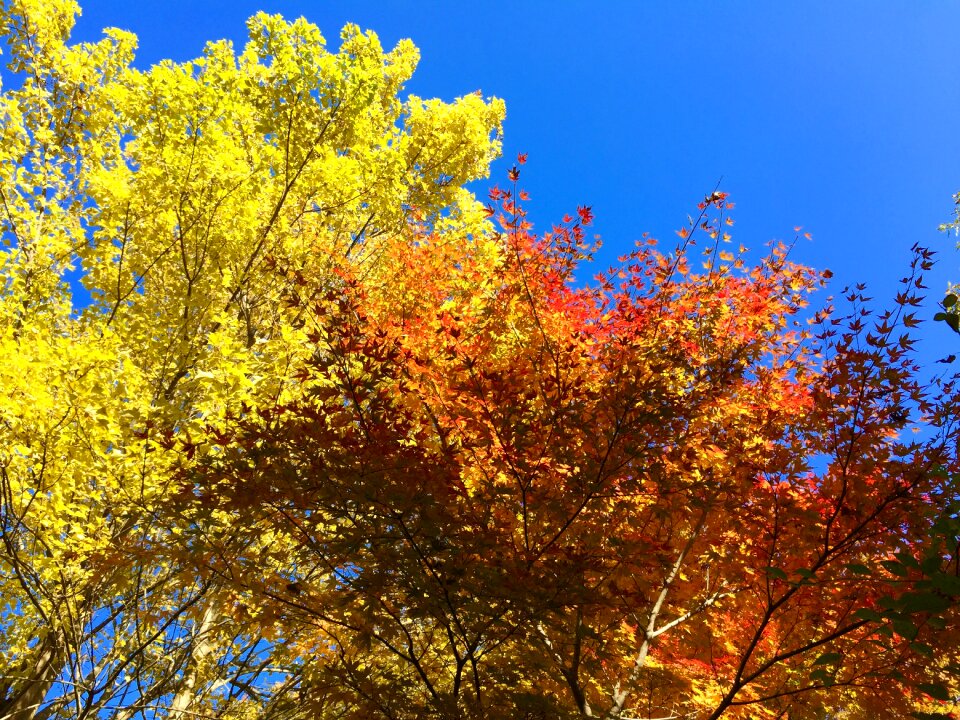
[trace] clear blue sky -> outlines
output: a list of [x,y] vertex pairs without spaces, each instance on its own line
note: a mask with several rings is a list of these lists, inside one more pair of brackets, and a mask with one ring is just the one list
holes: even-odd
[[[948,278],[960,279],[960,252],[936,228],[951,217],[951,195],[960,189],[960,55],[954,35],[960,24],[960,3],[943,0],[810,2],[563,2],[396,1],[372,2],[269,0],[167,0],[160,2],[81,0],[84,9],[74,37],[93,40],[103,26],[119,26],[140,36],[139,65],[145,67],[165,57],[183,61],[199,54],[206,40],[226,37],[243,44],[246,17],[259,9],[312,20],[335,49],[340,27],[348,21],[377,32],[386,47],[407,36],[421,49],[422,61],[407,91],[449,99],[478,89],[506,99],[505,156],[493,169],[499,182],[518,151],[530,153],[521,182],[533,196],[532,219],[544,227],[581,203],[593,206],[605,246],[600,262],[607,264],[646,230],[667,241],[719,179],[737,204],[735,240],[757,248],[771,238],[790,239],[796,224],[813,233],[813,241],[800,240],[794,258],[836,274],[831,287],[836,293],[845,284],[865,280],[880,298],[891,297],[915,242],[941,249],[939,269],[929,277],[932,295],[940,295]],[[928,328],[937,355],[960,347],[960,341],[942,325]]]

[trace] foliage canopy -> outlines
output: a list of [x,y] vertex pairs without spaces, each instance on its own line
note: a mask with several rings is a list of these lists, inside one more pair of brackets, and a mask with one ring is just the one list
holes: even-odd
[[[0,96],[0,353],[0,717],[5,718],[558,718],[815,718],[948,713],[956,696],[958,564],[956,499],[958,390],[953,377],[923,378],[910,335],[930,254],[919,248],[892,309],[874,314],[860,286],[846,294],[846,314],[806,308],[824,276],[791,262],[782,244],[754,263],[728,245],[731,203],[723,192],[709,195],[670,252],[645,239],[590,288],[572,281],[590,255],[588,207],[539,236],[526,220],[516,165],[485,207],[463,188],[498,155],[503,104],[471,93],[453,102],[398,97],[418,58],[409,41],[385,53],[374,34],[345,27],[337,53],[307,21],[255,15],[245,50],[214,42],[194,61],[133,69],[134,37],[114,29],[95,45],[67,42],[77,6],[68,0],[5,0],[0,11],[14,83]],[[91,300],[73,302],[78,276]]]

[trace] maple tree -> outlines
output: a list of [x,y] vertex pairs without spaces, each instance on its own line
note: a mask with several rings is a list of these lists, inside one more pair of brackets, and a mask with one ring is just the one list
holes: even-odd
[[[235,586],[243,615],[274,629],[306,663],[299,690],[313,715],[408,717],[819,717],[842,711],[848,717],[947,711],[956,692],[957,532],[940,508],[955,498],[957,389],[953,378],[920,382],[909,333],[930,253],[919,248],[894,309],[873,318],[859,287],[848,294],[849,316],[818,312],[809,331],[797,317],[822,277],[789,261],[782,245],[753,267],[726,249],[727,196],[714,192],[670,255],[644,243],[591,290],[571,284],[573,270],[591,253],[582,236],[589,209],[542,237],[532,234],[514,190],[493,190],[500,231],[452,243],[415,223],[407,240],[391,247],[390,278],[372,279],[343,264],[333,287],[303,283],[286,301],[303,321],[312,356],[298,374],[299,392],[271,407],[238,409],[231,434],[214,429],[187,448],[208,458],[183,474],[183,504],[201,531],[185,550],[203,577]],[[703,272],[694,272],[696,232],[709,239]]]
[[[397,98],[417,59],[408,42],[385,54],[375,35],[347,27],[334,54],[310,23],[257,14],[244,52],[214,42],[194,62],[133,69],[134,37],[112,29],[100,44],[68,45],[76,5],[66,0],[14,0],[0,14],[19,86],[2,93],[0,308],[0,501],[0,718],[442,718],[803,718],[949,715],[958,694],[957,389],[955,377],[925,376],[915,362],[911,335],[930,254],[919,248],[892,310],[874,314],[859,287],[846,294],[847,314],[807,307],[824,276],[792,262],[781,244],[756,263],[729,245],[730,201],[714,191],[667,253],[647,238],[590,287],[573,281],[591,255],[588,207],[539,236],[526,219],[517,165],[484,209],[464,188],[498,153],[502,103],[470,94],[452,103]],[[74,267],[92,300],[74,303]]]

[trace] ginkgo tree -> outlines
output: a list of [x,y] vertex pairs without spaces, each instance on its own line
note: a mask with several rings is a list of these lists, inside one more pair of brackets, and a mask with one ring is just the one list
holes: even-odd
[[[484,207],[462,185],[484,175],[498,151],[503,104],[472,93],[450,103],[399,96],[417,60],[408,41],[385,53],[374,35],[347,26],[335,53],[308,22],[257,14],[245,50],[214,42],[193,62],[133,68],[134,37],[113,29],[98,44],[68,44],[77,5],[67,0],[4,0],[0,10],[14,84],[2,91],[0,162],[0,344],[0,718],[642,718],[947,716],[957,695],[957,387],[954,377],[924,375],[914,361],[912,335],[929,254],[919,248],[892,308],[875,315],[857,288],[839,313],[807,305],[824,276],[791,262],[782,245],[754,264],[729,244],[731,202],[722,192],[709,195],[673,250],[646,239],[589,287],[573,276],[591,256],[588,207],[539,236],[526,220],[517,166]],[[91,300],[77,302],[77,276]]]
[[[452,103],[399,96],[417,61],[417,51],[408,40],[386,53],[374,34],[345,27],[338,52],[330,52],[316,26],[262,14],[249,20],[250,43],[239,54],[226,42],[209,43],[200,59],[184,63],[164,62],[144,72],[133,67],[134,36],[110,29],[99,43],[70,45],[69,34],[79,7],[70,0],[3,0],[0,17],[10,73],[0,101],[0,231],[4,245],[0,257],[0,478],[2,489],[0,565],[0,717],[16,720],[38,717],[196,717],[213,692],[222,712],[269,668],[285,664],[257,634],[225,613],[233,591],[194,576],[190,567],[164,562],[151,548],[175,542],[178,525],[163,523],[157,509],[168,500],[185,457],[165,441],[201,431],[238,402],[273,403],[285,397],[291,372],[310,353],[281,299],[295,279],[277,274],[276,263],[324,284],[339,261],[379,274],[383,244],[405,229],[411,207],[439,228],[470,234],[484,221],[480,206],[461,186],[483,175],[498,152],[503,103],[470,93]],[[78,274],[91,301],[73,301]]]

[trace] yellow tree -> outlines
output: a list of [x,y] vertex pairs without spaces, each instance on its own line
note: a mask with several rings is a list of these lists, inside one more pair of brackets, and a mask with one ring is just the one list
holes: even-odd
[[[308,276],[317,289],[336,285],[330,268],[345,263],[376,277],[385,243],[406,227],[411,212],[463,237],[479,231],[484,215],[463,184],[484,174],[498,152],[503,103],[470,93],[452,103],[399,96],[417,61],[417,49],[407,40],[385,53],[375,35],[346,26],[338,52],[329,51],[318,29],[302,19],[292,22],[262,14],[249,20],[249,43],[238,55],[228,42],[209,43],[200,59],[184,63],[164,62],[144,72],[132,66],[135,36],[110,29],[99,43],[70,45],[69,36],[78,7],[72,0],[4,0],[0,15],[13,83],[0,96],[0,348],[0,480],[3,484],[0,523],[0,717],[22,720],[35,717],[148,716],[163,708],[172,717],[234,713],[237,697],[271,664],[274,645],[238,622],[236,592],[148,552],[197,522],[160,523],[154,509],[171,498],[173,472],[197,459],[172,450],[171,441],[217,425],[231,411],[276,401],[297,384],[292,371],[308,350],[295,312],[284,302]],[[78,305],[69,278],[77,269],[92,300]],[[287,712],[263,691],[254,695],[264,712]],[[296,683],[294,667],[270,682]]]
[[[348,25],[335,53],[308,22],[257,14],[245,50],[214,42],[195,61],[135,69],[133,36],[113,29],[95,45],[68,44],[77,6],[69,0],[0,0],[13,83],[0,97],[0,602],[0,719],[215,718],[720,717],[815,718],[949,710],[957,658],[955,514],[940,512],[957,470],[957,379],[919,380],[908,335],[929,255],[920,250],[894,310],[873,317],[856,290],[848,319],[819,312],[820,331],[806,332],[796,322],[820,276],[789,261],[780,247],[754,267],[723,249],[727,196],[714,192],[671,254],[641,245],[593,288],[576,287],[572,273],[591,251],[583,239],[589,209],[545,235],[533,235],[514,190],[494,189],[487,209],[463,189],[498,153],[503,104],[471,93],[451,103],[399,96],[417,61],[411,43],[384,53],[375,36]],[[711,237],[700,273],[693,235]],[[77,277],[92,299],[74,302]]]

